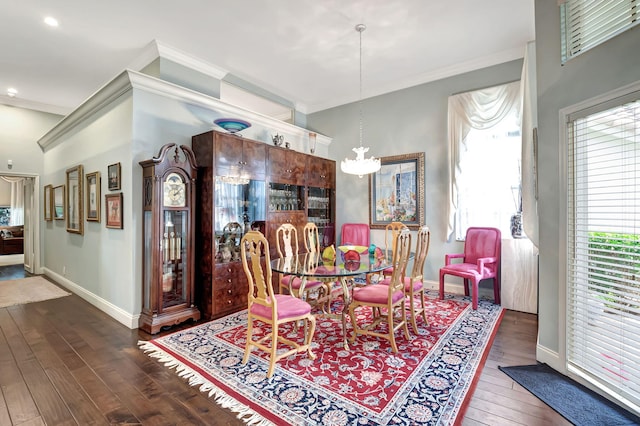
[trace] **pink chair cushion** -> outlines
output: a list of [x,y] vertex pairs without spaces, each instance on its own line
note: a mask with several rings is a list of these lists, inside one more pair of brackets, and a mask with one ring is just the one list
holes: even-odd
[[493,271],[486,267],[484,267],[482,273],[479,272],[476,264],[462,263],[458,264],[451,264],[441,268],[451,274],[464,277],[472,278],[476,278],[478,281],[484,277],[490,277],[493,275]]
[[[423,287],[423,282],[421,281],[417,281],[413,283],[413,291],[415,292],[421,290]],[[405,286],[405,290],[407,293],[410,289],[411,283],[411,278],[409,277],[405,277],[404,280]],[[389,285],[391,278],[389,277],[390,278],[386,278],[383,280],[378,282],[378,285]]]
[[[353,300],[369,303],[382,304],[386,304],[388,301],[388,296],[389,290],[388,286],[380,285],[371,285],[353,289]],[[394,304],[404,297],[404,291],[397,291],[392,296],[392,301]]]
[[[289,286],[289,282],[293,277],[293,283],[292,281],[291,288],[298,290],[301,286],[302,280],[300,277],[290,276],[290,275],[282,278],[281,282],[287,286]],[[310,281],[308,280],[305,285],[305,289],[309,289],[314,288],[319,286],[323,283],[319,281]]]
[[[277,302],[277,320],[301,316],[311,313],[311,306],[306,302],[296,297],[288,295],[276,294],[275,298]],[[250,310],[253,315],[268,319],[272,319],[272,308],[256,303],[254,303]]]

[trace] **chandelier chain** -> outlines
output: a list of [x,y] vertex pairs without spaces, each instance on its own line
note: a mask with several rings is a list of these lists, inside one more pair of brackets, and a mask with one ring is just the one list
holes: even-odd
[[359,33],[359,137],[360,147],[362,147],[363,139],[363,111],[362,86],[363,88],[362,77],[362,33],[367,27],[363,24],[356,25],[356,29]]

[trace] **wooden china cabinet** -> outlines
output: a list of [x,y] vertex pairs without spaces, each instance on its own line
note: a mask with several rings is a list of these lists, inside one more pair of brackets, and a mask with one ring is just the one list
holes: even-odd
[[139,162],[143,169],[143,259],[142,296],[143,304],[138,327],[151,334],[156,334],[163,327],[177,324],[190,319],[197,321],[201,315],[194,302],[194,231],[197,170],[195,158],[189,147],[167,144],[162,147],[157,157]]
[[[220,317],[247,308],[248,285],[240,257],[240,240],[249,229],[257,229],[264,233],[269,242],[272,257],[276,254],[275,241],[275,231],[281,223],[292,223],[298,228],[301,239],[303,226],[311,219],[321,226],[325,235],[321,242],[335,243],[335,196],[335,162],[244,138],[238,135],[214,131],[192,136],[192,148],[200,168],[197,184],[198,199],[196,221],[196,288],[197,300],[203,315],[207,319]],[[312,182],[315,187],[308,187],[306,182]]]

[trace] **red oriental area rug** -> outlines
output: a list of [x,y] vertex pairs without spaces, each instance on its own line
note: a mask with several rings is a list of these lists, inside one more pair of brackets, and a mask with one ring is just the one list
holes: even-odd
[[[223,406],[237,412],[239,418],[252,425],[379,425],[454,424],[463,413],[503,315],[503,308],[488,301],[481,301],[477,310],[473,312],[468,298],[450,296],[441,302],[434,291],[428,297],[428,325],[418,319],[420,335],[415,335],[410,325],[410,340],[400,331],[396,335],[399,352],[394,355],[388,341],[360,335],[348,350],[343,349],[340,320],[318,316],[313,350],[317,357],[314,361],[307,358],[306,353],[294,355],[279,362],[271,379],[266,378],[268,363],[267,354],[254,349],[247,365],[241,365],[246,337],[246,311],[149,341],[139,341],[141,349],[184,377]],[[302,330],[283,330],[290,339],[302,339]],[[357,315],[370,315],[363,309]]]

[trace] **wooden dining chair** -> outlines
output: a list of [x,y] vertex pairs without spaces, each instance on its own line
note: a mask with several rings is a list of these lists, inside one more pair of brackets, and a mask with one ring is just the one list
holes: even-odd
[[[349,311],[353,329],[353,333],[350,339],[353,343],[358,335],[369,335],[383,338],[389,340],[394,353],[398,352],[395,336],[396,331],[403,327],[406,338],[409,339],[409,334],[407,324],[405,304],[404,279],[411,248],[411,235],[407,227],[397,233],[392,260],[393,271],[388,285],[371,285],[353,289],[352,301],[349,307]],[[355,310],[361,307],[368,307],[372,310],[370,323],[363,325],[358,324]],[[384,322],[388,323],[386,329],[380,325]]]
[[[404,277],[404,288],[405,294],[408,304],[411,322],[414,332],[418,334],[418,330],[416,318],[421,315],[426,326],[428,324],[426,316],[423,276],[424,266],[429,249],[430,243],[430,230],[428,226],[421,226],[418,231],[416,240],[414,261],[410,276]],[[391,280],[389,277],[379,283],[387,286]],[[420,301],[420,305],[416,307],[416,301]]]
[[[291,258],[300,253],[297,230],[295,226],[289,223],[286,223],[279,226],[276,231],[276,246],[277,252],[280,258]],[[302,279],[294,275],[281,275],[279,282],[280,292],[288,292],[296,297],[300,297],[299,291],[302,284]],[[317,292],[319,288],[323,286],[323,282],[316,280],[311,280],[307,279],[305,286],[305,292],[307,297],[313,291]],[[317,230],[315,239],[317,239]]]
[[[319,237],[319,231],[316,224],[312,222],[308,222],[303,229],[303,239],[306,252],[312,255],[320,261],[322,254]],[[328,306],[330,307],[331,302],[342,295],[342,287],[336,284],[336,281],[329,281],[323,280],[324,291],[325,290],[323,294],[319,294],[318,304],[322,306],[324,312]],[[313,278],[308,281],[319,281],[316,277],[316,279]],[[305,290],[308,286],[308,283],[305,287]]]
[[[272,274],[268,244],[267,240],[261,232],[252,230],[245,234],[241,241],[241,253],[242,263],[249,285],[247,317],[248,315],[247,338],[242,363],[247,364],[253,346],[269,353],[269,365],[267,373],[268,378],[272,377],[276,362],[295,353],[307,352],[307,356],[311,359],[317,358],[310,348],[316,325],[315,317],[311,312],[311,306],[306,302],[292,295],[275,294],[272,283]],[[304,343],[299,343],[279,335],[281,325],[288,323],[297,324],[301,320],[305,321]],[[255,320],[260,322],[259,328],[266,324],[271,330],[261,338],[255,339],[253,333]],[[287,345],[291,348],[285,351],[279,351],[278,347],[279,343]]]
[[[395,221],[390,223],[385,226],[385,247],[386,255],[389,256],[395,251],[395,246],[396,238],[399,232],[406,226],[401,222]],[[390,277],[393,272],[393,267],[390,267],[383,270],[382,273],[383,277]]]

